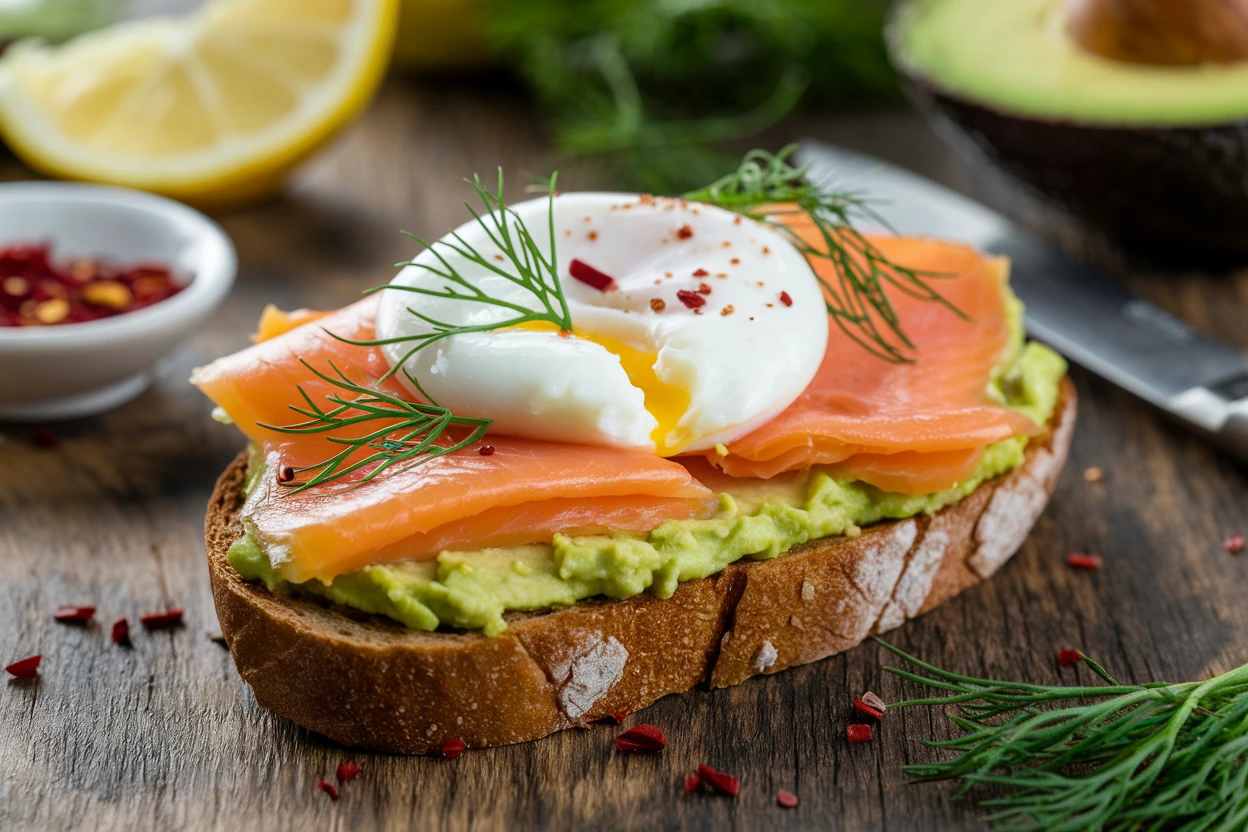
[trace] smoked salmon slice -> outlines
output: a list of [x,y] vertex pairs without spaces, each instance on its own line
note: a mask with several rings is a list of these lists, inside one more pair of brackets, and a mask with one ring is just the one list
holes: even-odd
[[[475,446],[404,468],[397,465],[369,483],[326,484],[297,493],[266,475],[252,494],[243,513],[245,525],[276,557],[283,576],[292,581],[324,580],[377,563],[433,558],[443,549],[474,548],[551,540],[556,533],[646,532],[669,520],[707,517],[715,511],[715,496],[678,463],[642,452],[489,435],[494,452],[484,457]],[[373,338],[376,294],[348,307],[295,328],[196,370],[191,378],[277,466],[304,467],[341,451],[322,434],[288,435],[260,427],[303,421],[289,406],[302,404],[299,385],[315,400],[335,390],[315,376],[303,362],[325,371],[330,361],[356,382],[374,384],[390,369],[379,349],[345,344],[325,332],[357,341]],[[380,386],[407,396],[392,379]]]
[[[994,370],[1006,359],[1011,340],[1005,284],[1009,261],[985,256],[966,246],[926,239],[873,236],[872,241],[887,259],[913,269],[947,276],[931,281],[962,317],[949,308],[893,290],[889,297],[906,333],[914,345],[914,363],[889,363],[870,355],[837,327],[831,327],[824,360],[814,380],[796,402],[767,424],[727,446],[728,454],[707,453],[707,458],[732,476],[769,478],[786,471],[804,470],[815,464],[832,466],[833,472],[860,479],[888,491],[916,494],[946,489],[972,475],[986,445],[1016,436],[1037,434],[1041,429],[1025,416],[992,400],[987,393]],[[798,221],[792,226],[815,246],[820,242],[812,225]],[[826,279],[836,281],[831,261],[819,260],[815,266]]]

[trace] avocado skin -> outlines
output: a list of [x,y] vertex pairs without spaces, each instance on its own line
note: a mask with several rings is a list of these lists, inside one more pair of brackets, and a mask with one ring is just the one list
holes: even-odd
[[1222,125],[1194,128],[1114,127],[1048,120],[1010,114],[945,92],[924,78],[911,76],[907,87],[917,106],[958,150],[975,162],[986,162],[1029,191],[1062,208],[1077,219],[1100,230],[1128,250],[1244,261],[1248,256],[1248,119]]

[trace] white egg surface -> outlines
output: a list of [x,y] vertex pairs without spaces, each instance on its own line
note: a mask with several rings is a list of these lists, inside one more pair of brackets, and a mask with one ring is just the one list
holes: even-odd
[[[555,265],[575,328],[570,335],[544,323],[452,335],[409,356],[412,341],[382,346],[392,366],[406,358],[403,368],[438,402],[458,415],[493,419],[492,432],[541,439],[650,450],[664,456],[707,449],[740,437],[773,418],[798,397],[815,375],[827,346],[828,318],[820,286],[803,255],[779,233],[762,224],[702,203],[629,194],[571,193],[553,198]],[[492,324],[516,318],[516,311],[466,299],[438,298],[389,289],[383,290],[377,320],[377,338],[386,340],[430,333],[434,327],[415,313],[455,327]],[[446,270],[433,251],[486,295],[529,309],[541,308],[536,295],[437,243],[399,273],[391,285],[441,290],[448,282],[421,265]],[[547,197],[512,206],[548,261],[551,244]],[[501,270],[515,270],[475,220],[452,232]],[[604,275],[612,284],[601,290]]]

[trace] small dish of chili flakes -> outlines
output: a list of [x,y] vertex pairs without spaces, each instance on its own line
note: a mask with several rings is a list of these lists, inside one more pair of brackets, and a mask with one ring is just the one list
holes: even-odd
[[72,183],[31,182],[0,184],[0,419],[42,421],[85,416],[116,407],[137,396],[152,382],[156,362],[183,342],[215,311],[233,283],[237,259],[229,237],[210,219],[183,204],[139,191]]

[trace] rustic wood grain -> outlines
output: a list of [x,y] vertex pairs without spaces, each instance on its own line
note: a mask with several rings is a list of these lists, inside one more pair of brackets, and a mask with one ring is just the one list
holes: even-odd
[[[342,749],[258,708],[218,643],[201,536],[203,509],[214,480],[242,444],[236,432],[208,420],[209,404],[184,382],[191,366],[243,345],[262,305],[336,307],[392,275],[392,263],[410,252],[397,228],[433,235],[461,220],[462,175],[503,164],[513,172],[545,172],[550,160],[538,124],[511,90],[392,82],[362,121],[303,171],[282,200],[220,218],[240,249],[241,279],[219,316],[167,364],[157,385],[134,403],[105,416],[57,427],[64,441],[54,450],[32,446],[27,425],[0,429],[0,660],[44,654],[39,680],[0,683],[0,829],[518,829],[667,828],[945,830],[981,828],[980,812],[943,785],[906,785],[900,765],[933,757],[917,738],[947,733],[936,712],[891,712],[874,742],[851,748],[843,738],[853,696],[868,688],[896,700],[905,688],[881,670],[886,655],[875,645],[742,685],[666,698],[636,717],[663,727],[671,743],[660,756],[623,757],[612,750],[613,727],[601,726],[513,747],[467,753],[456,761],[365,754]],[[889,635],[894,643],[952,669],[1049,682],[1089,675],[1055,666],[1055,649],[1079,645],[1124,680],[1200,678],[1248,661],[1248,554],[1235,559],[1221,548],[1227,534],[1248,530],[1248,490],[1242,468],[1123,392],[1078,371],[1082,410],[1071,461],[1053,502],[1020,554],[994,578]],[[991,186],[965,174],[911,115],[886,114],[848,119],[810,119],[775,138],[805,133],[853,145],[992,198]],[[1248,349],[1248,275],[1160,274],[1136,266],[1123,275],[1134,289],[1220,338]],[[738,799],[683,795],[683,775],[702,761],[743,778]],[[187,608],[184,629],[143,633],[136,616],[173,605]],[[334,804],[314,786],[348,758],[363,769]],[[51,610],[67,602],[98,605],[97,621],[84,630],[54,623]],[[1106,560],[1101,572],[1071,572],[1063,558],[1071,550],[1099,552]],[[132,650],[111,645],[106,628],[124,614],[136,628]],[[0,179],[30,176],[8,157],[0,157]],[[774,805],[779,787],[800,795],[797,810]],[[1091,464],[1105,469],[1104,482],[1088,485],[1080,472]],[[566,186],[594,184],[587,172],[572,168]]]

